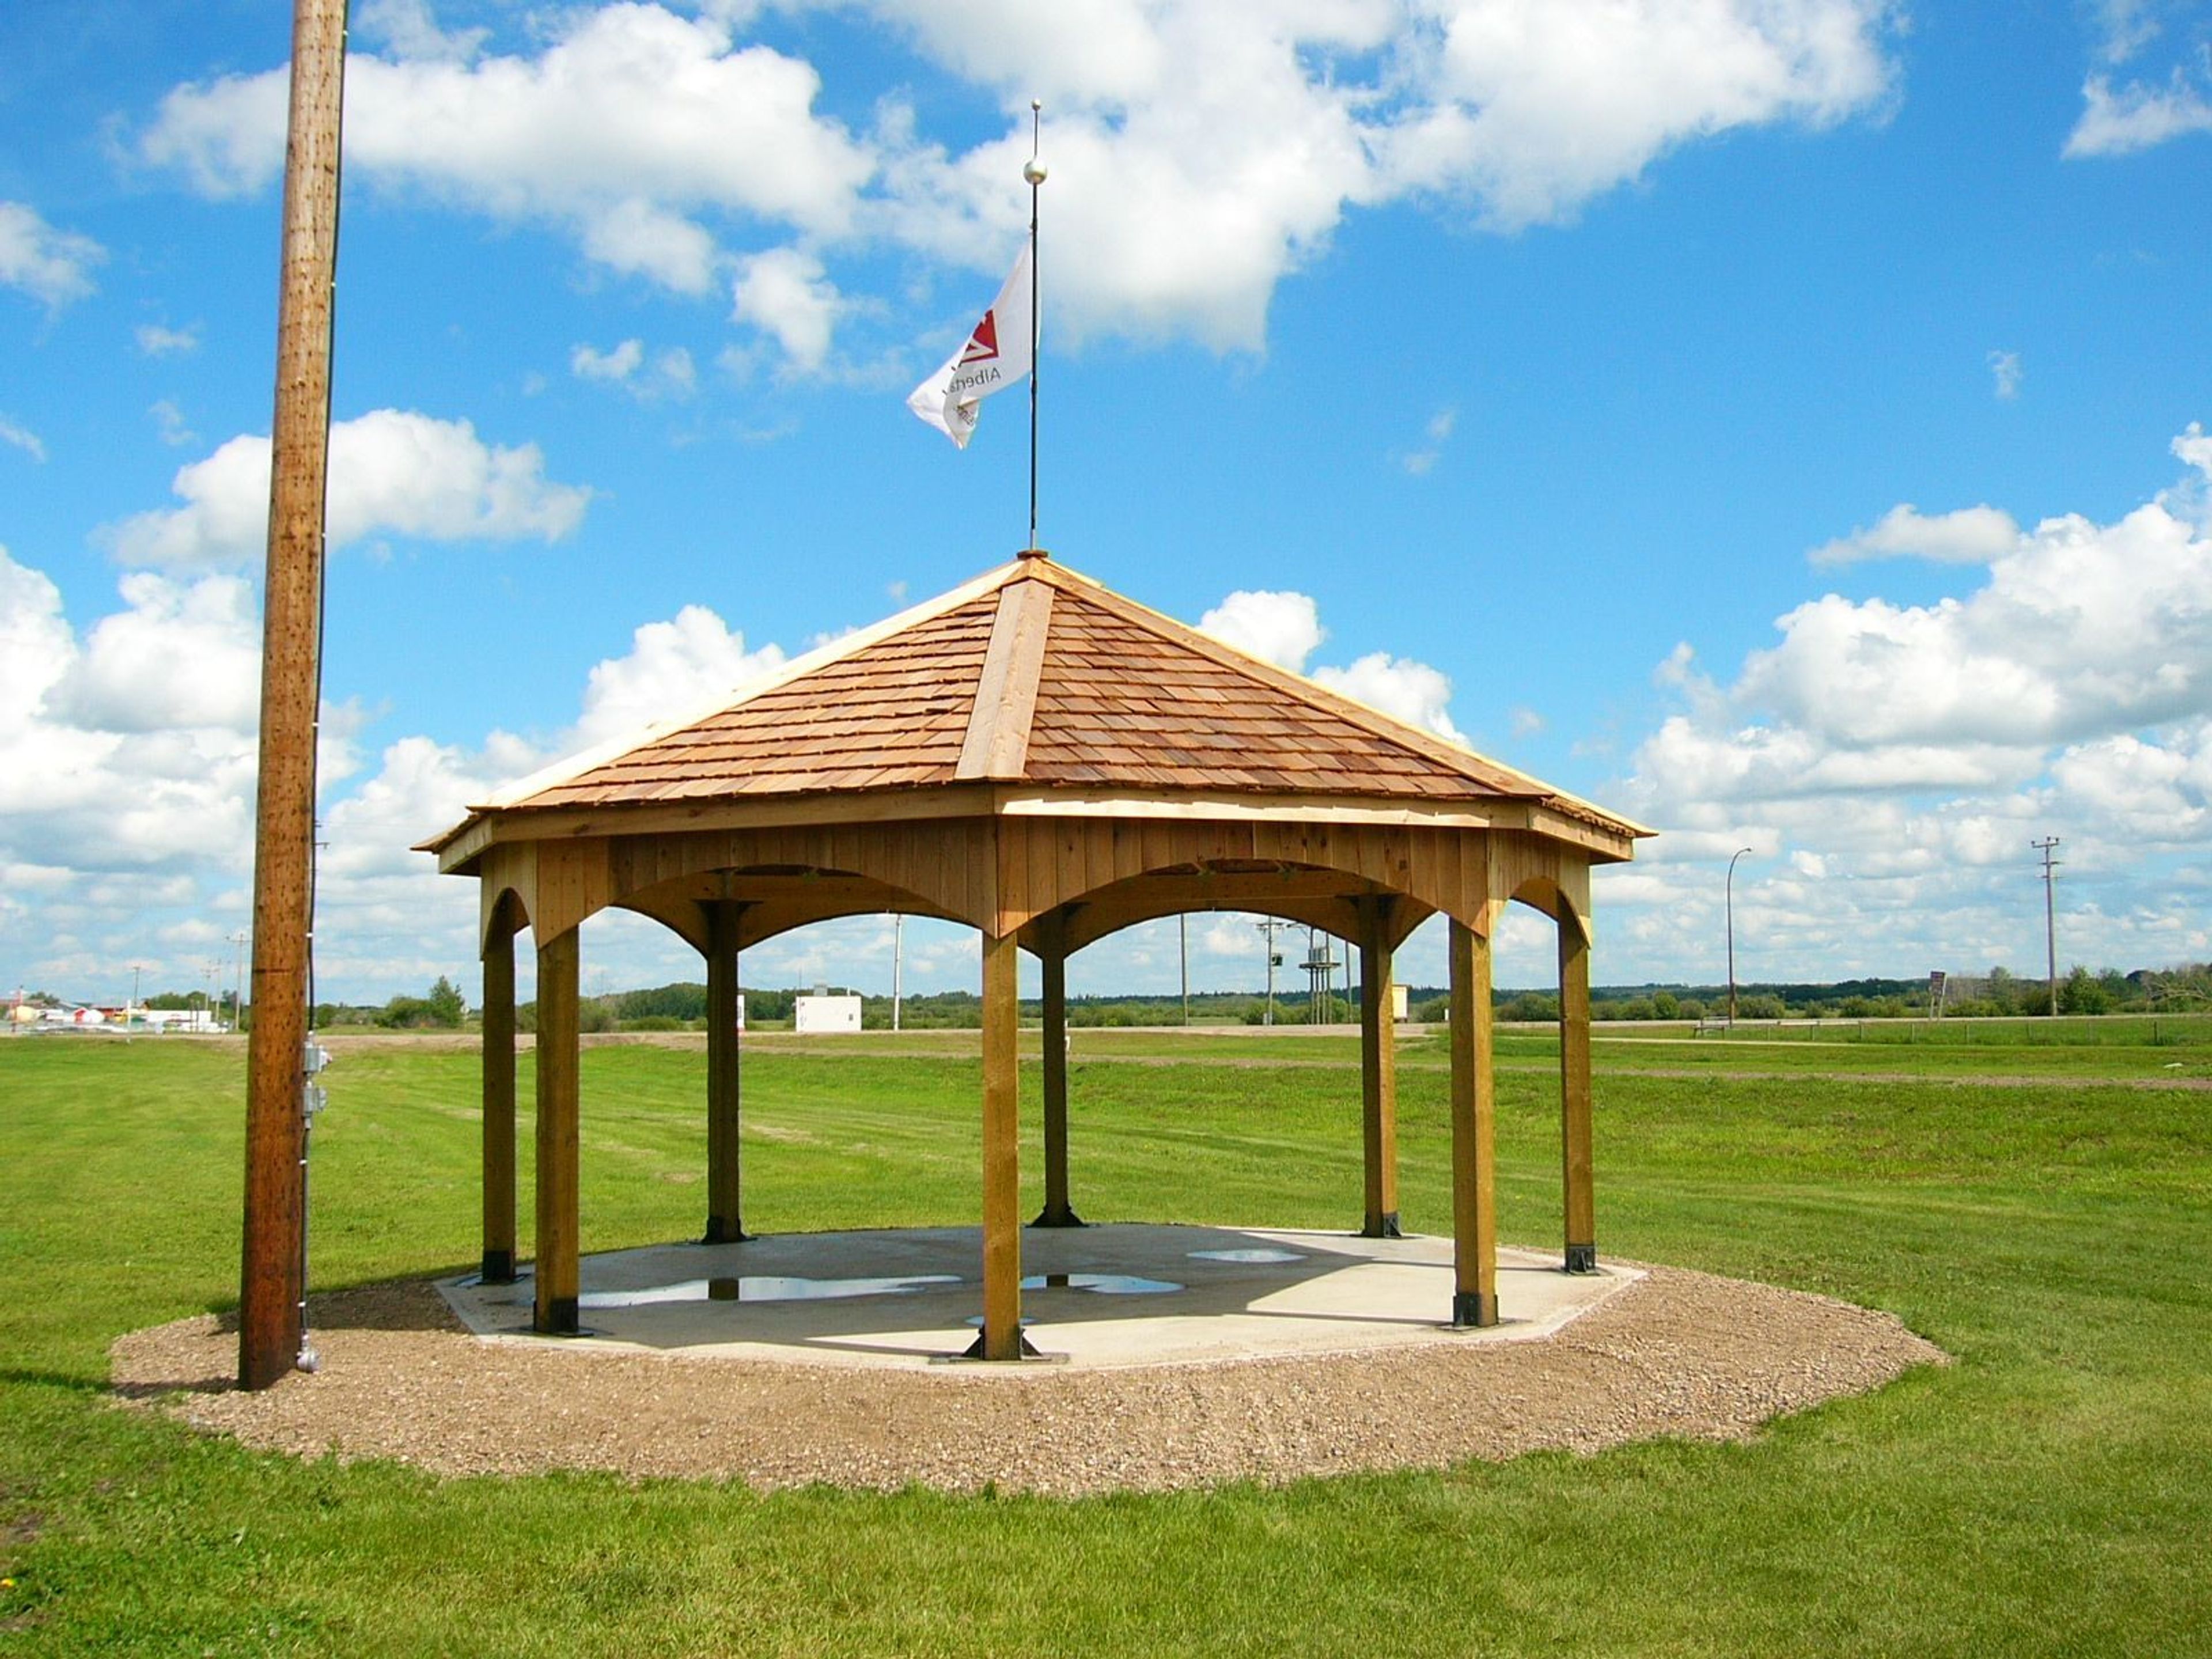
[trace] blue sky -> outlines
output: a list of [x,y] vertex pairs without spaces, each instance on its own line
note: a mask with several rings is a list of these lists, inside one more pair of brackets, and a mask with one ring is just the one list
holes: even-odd
[[[1722,872],[1735,849],[1738,972],[1781,980],[2039,966],[2044,942],[2034,838],[2059,836],[2062,962],[2154,967],[2212,956],[2212,550],[2211,7],[2198,0],[1887,5],[1867,0],[1091,0],[524,7],[365,0],[355,8],[335,379],[320,973],[325,994],[379,999],[451,971],[473,986],[471,890],[405,850],[501,781],[996,565],[1024,539],[1025,424],[1012,397],[960,453],[903,406],[987,302],[1020,244],[1030,97],[1045,100],[1043,543],[1127,593],[1662,829],[1598,893],[1601,980],[1715,980],[1723,970]],[[266,4],[21,4],[0,14],[0,978],[88,998],[201,981],[246,919],[288,15]],[[889,926],[862,920],[793,936],[748,957],[748,981],[889,983]],[[697,976],[689,951],[642,924],[610,919],[587,937],[587,982]],[[1172,926],[1100,945],[1071,967],[1076,990],[1174,987]],[[1257,932],[1224,917],[1192,923],[1195,984],[1256,984]],[[907,932],[909,986],[973,984],[973,940],[921,925]],[[1547,930],[1526,918],[1506,933],[1503,981],[1548,980]],[[1441,943],[1421,935],[1401,972],[1440,980]]]

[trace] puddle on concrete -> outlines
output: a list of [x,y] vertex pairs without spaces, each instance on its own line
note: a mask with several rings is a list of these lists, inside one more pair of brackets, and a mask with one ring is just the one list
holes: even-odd
[[900,1277],[830,1279],[820,1279],[793,1276],[759,1275],[693,1279],[633,1291],[586,1292],[578,1297],[580,1310],[633,1307],[659,1304],[706,1301],[756,1303],[842,1299],[883,1295],[911,1294],[929,1285],[960,1283],[958,1274],[922,1274]]
[[1198,1250],[1187,1253],[1192,1259],[1231,1263],[1292,1263],[1308,1259],[1304,1254],[1282,1249],[1262,1248]]
[[1184,1285],[1130,1275],[1077,1273],[1035,1275],[1024,1278],[1021,1282],[1022,1290],[1072,1289],[1087,1291],[1103,1295],[1139,1295],[1170,1293],[1183,1291]]

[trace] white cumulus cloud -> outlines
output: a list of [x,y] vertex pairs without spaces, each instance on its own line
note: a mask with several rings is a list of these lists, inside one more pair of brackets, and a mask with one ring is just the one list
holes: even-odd
[[56,308],[91,294],[94,288],[91,271],[106,258],[105,250],[91,238],[52,226],[30,204],[0,200],[0,285],[15,288]]
[[1321,666],[1312,675],[1316,683],[1341,692],[1406,724],[1419,727],[1453,742],[1464,744],[1465,738],[1449,718],[1451,682],[1442,672],[1422,663],[1378,651],[1363,655],[1344,667]]
[[[816,373],[831,360],[826,335],[861,301],[831,262],[890,249],[995,275],[1021,237],[1030,95],[1045,99],[1056,337],[1193,337],[1220,350],[1259,349],[1275,286],[1324,251],[1348,213],[1416,198],[1499,229],[1567,220],[1680,147],[1742,129],[1784,124],[1816,129],[1884,110],[1895,79],[1888,0],[1090,0],[1045,7],[1011,1],[840,0],[840,23],[883,36],[881,67],[814,61],[748,39],[759,7],[713,5],[696,14],[635,0],[534,15],[540,33],[495,51],[481,33],[447,34],[420,0],[388,0],[363,15],[363,33],[387,48],[352,58],[348,94],[348,167],[376,186],[495,218],[559,225],[594,264],[697,297],[728,283],[738,318],[776,338],[793,373]],[[213,196],[264,191],[281,167],[285,86],[276,69],[174,88],[137,137],[137,154]],[[947,73],[1005,112],[997,132],[957,143],[927,130],[907,88],[926,69]],[[837,88],[843,106],[873,100],[865,128],[822,112],[824,70],[857,80]],[[833,9],[829,0],[793,0],[782,12]]]
[[733,317],[753,325],[775,339],[793,370],[802,374],[820,369],[827,359],[842,301],[818,258],[796,249],[778,247],[749,258],[741,264],[732,288]]
[[2127,84],[2116,89],[2106,76],[2092,76],[2083,88],[2085,108],[2066,143],[2063,153],[2069,157],[2101,157],[2124,155],[2144,150],[2189,134],[2212,131],[2212,99],[2177,76],[2166,85]]
[[1892,507],[1875,525],[1812,550],[1808,557],[1816,565],[1840,565],[1869,559],[1909,556],[1948,562],[1988,564],[2018,546],[2019,527],[2009,514],[1985,505],[1927,516],[1909,503]]
[[683,608],[672,620],[646,624],[635,630],[631,650],[623,656],[603,660],[590,670],[574,742],[580,747],[606,742],[650,723],[691,714],[782,665],[786,653],[772,643],[749,651],[741,633],[733,632],[713,610],[695,604]]
[[642,340],[632,337],[604,352],[585,343],[573,348],[570,361],[571,372],[580,379],[617,383],[629,379],[645,358]]
[[1310,657],[1328,636],[1319,620],[1317,605],[1310,596],[1295,592],[1241,589],[1228,595],[1219,605],[1203,614],[1199,629],[1248,653],[1290,672],[1302,673]]
[[190,328],[177,330],[157,325],[140,325],[134,330],[134,337],[141,352],[149,356],[188,355],[198,349],[200,341],[196,330]]
[[[487,446],[467,421],[445,421],[412,411],[382,410],[333,426],[331,436],[328,528],[333,548],[384,534],[435,540],[561,538],[580,524],[590,498],[589,489],[550,481],[537,446]],[[172,486],[185,505],[137,514],[109,527],[105,538],[122,563],[177,569],[234,567],[258,561],[265,552],[271,445],[266,436],[241,435],[225,442],[210,457],[180,468]]]
[[177,728],[217,728],[251,735],[258,722],[262,640],[258,609],[251,585],[239,576],[213,575],[184,582],[148,571],[123,577],[119,589],[128,608],[104,617],[91,629],[65,689],[63,708],[78,725],[103,731],[143,732]]
[[[1924,605],[1826,594],[1781,617],[1775,643],[1747,655],[1732,684],[1707,679],[1680,649],[1655,679],[1685,702],[1641,742],[1616,804],[1667,832],[1648,857],[1719,863],[1744,844],[1789,866],[1740,874],[1735,899],[1771,948],[1889,973],[1917,953],[1961,970],[2026,957],[2021,882],[2030,839],[2057,832],[2068,846],[2069,880],[2103,882],[2121,900],[2067,950],[2094,961],[2158,965],[2188,945],[2154,924],[2172,907],[2148,858],[2212,851],[2212,531],[2199,477],[2109,524],[2065,514],[2021,533],[1992,508],[1978,527],[1898,511],[1891,550],[1926,554],[1948,534],[1954,560],[1987,567],[1978,584]],[[2212,471],[2212,442],[2193,426],[2172,447],[2192,468]],[[1705,899],[1674,893],[1673,924],[1701,939]]]
[[0,443],[21,451],[35,461],[43,463],[47,458],[45,444],[36,434],[22,427],[3,416],[0,416]]
[[1451,688],[1448,677],[1430,665],[1380,651],[1366,653],[1346,665],[1306,666],[1312,654],[1328,637],[1315,600],[1309,595],[1290,591],[1239,590],[1202,615],[1199,629],[1279,667],[1300,674],[1392,717],[1461,744],[1466,740],[1448,717]]
[[678,346],[648,354],[642,341],[633,337],[603,352],[587,344],[579,344],[571,350],[570,370],[577,378],[618,386],[641,403],[689,397],[696,388],[696,369],[689,350]]
[[[873,161],[842,126],[812,111],[821,81],[811,65],[761,46],[737,46],[723,24],[648,4],[623,3],[574,12],[555,23],[560,37],[533,55],[352,57],[347,91],[347,167],[382,185],[408,186],[501,218],[543,217],[574,224],[610,261],[695,288],[698,240],[680,229],[689,211],[711,207],[828,234],[845,228]],[[284,70],[178,87],[139,141],[149,161],[180,168],[210,195],[261,190],[282,168]]]

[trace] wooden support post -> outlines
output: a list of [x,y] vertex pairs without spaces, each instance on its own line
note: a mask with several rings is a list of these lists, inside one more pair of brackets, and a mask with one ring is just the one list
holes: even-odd
[[1018,938],[1012,933],[982,937],[983,1329],[975,1351],[986,1360],[1019,1359],[1025,1346],[1021,1331],[1018,1029]]
[[1494,1124],[1492,1052],[1491,941],[1454,917],[1449,939],[1455,1289],[1451,1322],[1457,1327],[1490,1327],[1498,1323],[1493,1152]]
[[741,1121],[741,1040],[738,1027],[738,933],[742,906],[726,901],[710,901],[704,906],[707,915],[708,1216],[702,1242],[709,1244],[741,1242],[750,1237],[742,1225],[740,1126]]
[[579,932],[573,929],[538,944],[536,1062],[536,1237],[534,1328],[544,1334],[575,1334],[579,1328],[579,1158],[580,1152]]
[[1356,902],[1360,920],[1361,1052],[1364,1215],[1360,1236],[1374,1238],[1401,1237],[1398,1206],[1395,1123],[1396,1110],[1392,955],[1389,928],[1394,901],[1388,897],[1368,897]]
[[1577,919],[1568,910],[1558,925],[1560,1009],[1560,1058],[1565,1271],[1590,1273],[1597,1270],[1594,1211],[1593,1103],[1589,986],[1589,945]]
[[482,1042],[482,1279],[488,1284],[513,1284],[515,1279],[517,1174],[514,934],[508,929],[503,905],[483,951]]
[[346,0],[295,0],[283,222],[266,560],[253,889],[252,1022],[249,1035],[239,1343],[239,1382],[249,1391],[269,1388],[296,1365],[303,1350],[306,1267],[306,1062],[319,684],[321,599]]
[[1069,1195],[1068,1147],[1067,1055],[1063,931],[1057,924],[1038,929],[1042,980],[1042,1054],[1043,1139],[1046,1194],[1044,1207],[1031,1224],[1039,1227],[1073,1227],[1085,1224],[1072,1209]]

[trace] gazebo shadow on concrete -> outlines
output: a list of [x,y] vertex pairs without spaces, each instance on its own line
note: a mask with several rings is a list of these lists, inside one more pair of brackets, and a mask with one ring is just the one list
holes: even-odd
[[1589,1002],[1592,866],[1630,860],[1642,827],[1212,640],[1034,553],[791,664],[726,702],[523,780],[424,846],[445,872],[478,878],[483,977],[483,1280],[516,1281],[514,937],[527,927],[538,950],[536,1232],[529,1328],[573,1335],[584,1328],[579,1204],[579,929],[591,915],[617,907],[659,920],[704,956],[708,1001],[706,1244],[750,1252],[742,1206],[738,963],[743,948],[833,916],[899,911],[969,924],[981,935],[981,1358],[1021,1358],[1026,1274],[1018,1164],[1017,952],[1030,951],[1043,969],[1043,1231],[1081,1224],[1069,1189],[1064,965],[1072,952],[1133,924],[1192,911],[1241,910],[1285,917],[1358,942],[1361,965],[1363,1240],[1398,1238],[1391,955],[1418,925],[1437,913],[1449,918],[1452,1167],[1450,1285],[1437,1289],[1432,1322],[1480,1329],[1501,1320],[1493,1186],[1491,945],[1504,906],[1519,901],[1553,918],[1558,931],[1565,1273],[1595,1272]]

